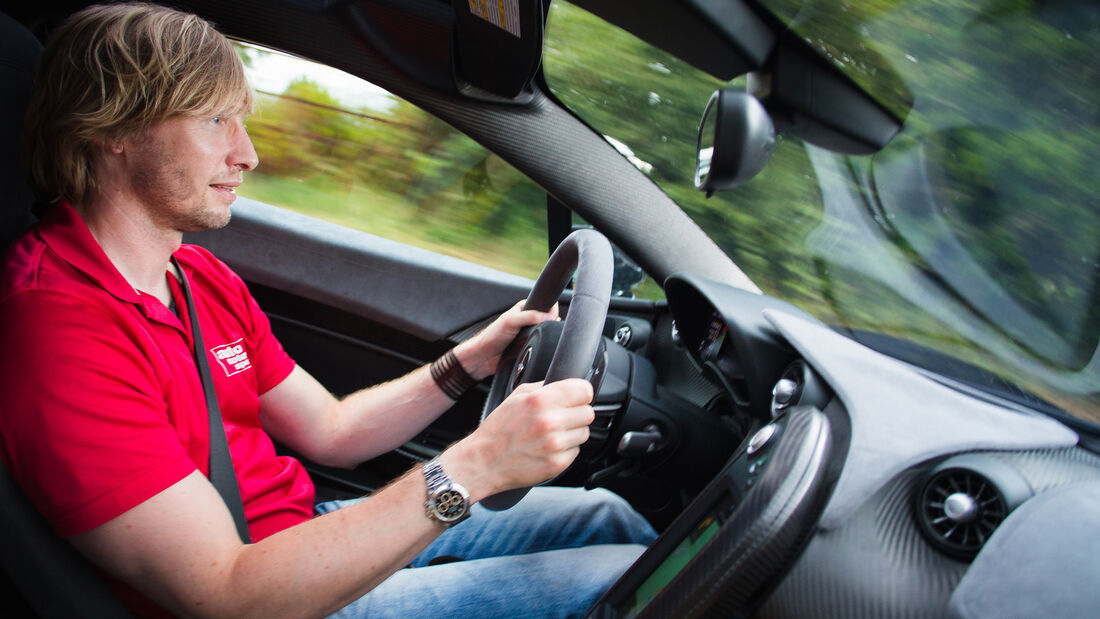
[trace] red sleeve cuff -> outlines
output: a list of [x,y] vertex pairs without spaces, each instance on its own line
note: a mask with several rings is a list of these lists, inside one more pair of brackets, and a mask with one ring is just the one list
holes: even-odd
[[107,493],[96,498],[76,509],[53,519],[51,523],[58,535],[64,538],[75,536],[95,528],[117,517],[156,495],[181,480],[192,472],[197,470],[193,462],[183,453],[174,460],[151,469]]

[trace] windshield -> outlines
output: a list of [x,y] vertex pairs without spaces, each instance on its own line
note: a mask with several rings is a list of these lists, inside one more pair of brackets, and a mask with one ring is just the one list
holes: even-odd
[[627,148],[635,164],[663,188],[768,295],[790,301],[853,338],[906,361],[995,390],[1025,390],[1082,419],[1100,422],[1100,207],[1094,178],[1100,156],[1100,11],[1093,2],[1027,2],[947,0],[927,3],[882,0],[873,3],[765,1],[797,34],[904,121],[903,131],[881,152],[868,156],[839,155],[781,133],[772,162],[752,182],[707,198],[693,187],[696,133],[701,112],[714,89],[743,87],[744,81],[724,83],[580,9],[558,0],[552,3],[544,55],[545,78],[555,95],[604,135]]

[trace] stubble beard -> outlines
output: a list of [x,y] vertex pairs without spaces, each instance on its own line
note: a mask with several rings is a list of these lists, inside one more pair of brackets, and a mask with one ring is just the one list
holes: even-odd
[[135,171],[131,180],[135,192],[149,211],[150,217],[158,227],[183,232],[196,232],[223,228],[230,222],[231,214],[228,205],[223,206],[207,195],[209,184],[195,187],[186,169],[174,161],[173,157],[164,152],[151,153],[149,164]]

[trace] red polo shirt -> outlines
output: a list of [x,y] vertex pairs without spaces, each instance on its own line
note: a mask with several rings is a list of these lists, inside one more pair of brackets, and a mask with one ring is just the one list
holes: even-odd
[[[74,536],[107,522],[172,485],[196,469],[207,475],[209,446],[208,414],[198,373],[192,355],[192,340],[185,300],[174,278],[169,277],[181,319],[154,297],[134,290],[108,259],[76,212],[61,202],[11,248],[0,279],[0,452],[5,467],[62,537]],[[300,462],[277,455],[259,420],[259,396],[286,378],[295,365],[272,334],[269,323],[237,275],[201,247],[184,245],[175,255],[191,285],[252,538],[256,541],[311,517],[315,490]]]

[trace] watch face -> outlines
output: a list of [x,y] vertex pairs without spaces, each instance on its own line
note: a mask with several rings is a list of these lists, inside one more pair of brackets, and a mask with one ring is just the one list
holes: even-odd
[[447,490],[440,493],[435,499],[434,509],[439,518],[446,522],[455,521],[463,517],[467,510],[467,503],[465,498],[458,492],[454,490]]

